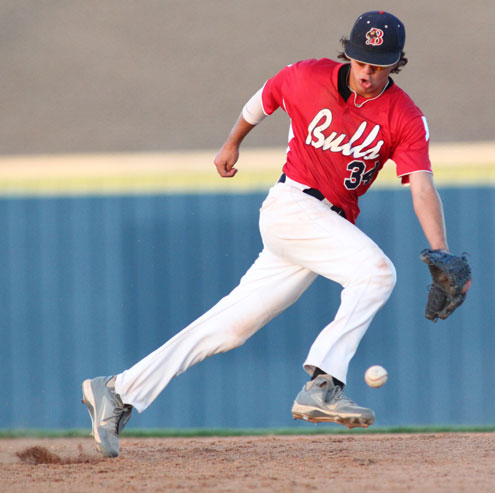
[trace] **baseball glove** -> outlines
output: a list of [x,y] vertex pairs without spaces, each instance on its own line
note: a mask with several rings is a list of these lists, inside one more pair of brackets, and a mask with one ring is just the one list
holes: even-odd
[[421,260],[427,264],[429,268],[433,282],[429,289],[428,297],[425,312],[426,318],[435,322],[439,319],[446,319],[456,308],[462,304],[471,285],[471,270],[465,254],[461,256],[457,256],[443,250],[436,250],[426,249],[421,252]]

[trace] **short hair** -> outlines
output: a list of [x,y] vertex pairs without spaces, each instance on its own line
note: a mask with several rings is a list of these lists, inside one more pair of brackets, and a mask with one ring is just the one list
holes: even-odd
[[[390,72],[392,73],[399,73],[404,66],[408,63],[408,59],[405,56],[405,52],[401,50],[401,55],[398,62],[397,63],[396,67]],[[337,58],[347,61],[348,61],[352,60],[344,53],[346,52],[341,50],[338,54]],[[344,49],[345,50],[346,46],[349,41],[349,39],[345,37],[342,37],[340,41]]]

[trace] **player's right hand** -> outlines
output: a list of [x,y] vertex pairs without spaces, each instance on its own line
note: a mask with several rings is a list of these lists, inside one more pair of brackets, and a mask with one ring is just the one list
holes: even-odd
[[239,151],[238,147],[228,145],[224,144],[217,154],[214,160],[214,163],[217,169],[218,174],[222,177],[229,178],[235,176],[238,170],[234,167],[239,157]]

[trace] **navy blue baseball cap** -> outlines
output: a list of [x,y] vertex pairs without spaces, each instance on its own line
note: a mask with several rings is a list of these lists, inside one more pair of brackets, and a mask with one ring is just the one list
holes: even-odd
[[345,55],[349,58],[372,65],[381,66],[390,66],[396,64],[399,60],[405,44],[405,29],[404,25],[398,18],[391,14],[384,11],[371,11],[363,14],[357,19],[351,31],[350,38],[346,43],[344,49]]

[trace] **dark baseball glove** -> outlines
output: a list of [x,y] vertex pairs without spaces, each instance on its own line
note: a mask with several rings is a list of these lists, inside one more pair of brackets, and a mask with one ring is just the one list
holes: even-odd
[[436,322],[438,318],[445,319],[459,306],[463,303],[467,292],[471,284],[471,270],[465,254],[461,256],[457,256],[443,250],[436,250],[426,249],[421,252],[421,260],[428,265],[432,277],[433,283],[430,287],[425,312],[425,317],[430,320]]

